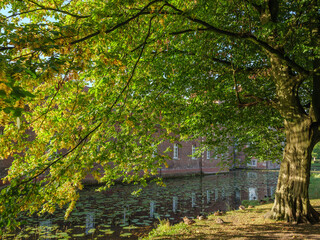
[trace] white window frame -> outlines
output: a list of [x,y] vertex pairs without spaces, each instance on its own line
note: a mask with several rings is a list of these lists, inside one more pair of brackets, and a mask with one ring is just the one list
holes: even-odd
[[258,160],[254,159],[252,160],[251,161],[251,165],[253,166],[257,166],[257,161]]
[[209,150],[207,150],[207,159],[211,159],[211,151]]
[[155,158],[157,154],[157,148],[155,148],[155,146],[152,142],[152,146],[151,144],[152,148],[154,148],[153,152],[152,153],[152,157]]
[[192,145],[192,160],[196,160],[197,158],[197,157],[193,155],[196,153],[197,149],[195,145]]
[[257,160],[256,159],[252,159],[249,163],[247,163],[248,166],[257,167]]
[[179,148],[177,143],[176,142],[173,146],[173,159],[178,159],[179,155]]

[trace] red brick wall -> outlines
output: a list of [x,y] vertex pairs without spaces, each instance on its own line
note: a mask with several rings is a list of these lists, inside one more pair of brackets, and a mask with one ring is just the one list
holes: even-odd
[[[158,170],[160,176],[172,176],[194,174],[207,174],[221,172],[225,172],[229,171],[229,167],[223,167],[219,166],[220,160],[212,151],[211,156],[208,160],[206,151],[201,154],[201,156],[194,158],[191,157],[192,153],[192,146],[199,147],[202,139],[200,138],[198,139],[182,142],[174,142],[179,144],[178,154],[178,158],[176,159],[173,158],[173,150],[174,143],[166,140],[158,146],[158,151],[161,155],[169,146],[172,150],[172,151],[167,153],[171,159],[167,161],[168,168],[164,167]],[[230,147],[229,151],[229,155],[232,161],[234,157],[240,160],[240,164],[238,164],[234,167],[247,168],[249,166],[244,162],[245,156],[243,152],[238,152],[234,154],[232,147]],[[264,162],[262,163],[258,162],[256,166],[250,166],[249,168],[258,169],[274,169],[279,168],[279,164],[273,164],[270,162]],[[6,168],[10,167],[11,163],[13,159],[9,158],[4,160],[0,160],[0,177],[5,175],[6,171]],[[31,135],[30,138],[30,142],[35,137],[34,133],[30,130]]]
[[206,173],[204,174],[215,173],[229,170],[221,168],[218,164],[220,160],[212,157],[209,159],[207,159],[206,151],[199,157],[192,158],[192,146],[195,146],[197,149],[200,145],[201,139],[196,139],[198,140],[194,140],[183,142],[174,142],[179,144],[178,154],[178,158],[176,159],[173,158],[174,144],[168,141],[164,141],[158,148],[159,153],[163,152],[169,147],[173,150],[167,154],[172,159],[167,161],[168,168],[163,167],[158,173],[164,176],[179,175],[195,174]]

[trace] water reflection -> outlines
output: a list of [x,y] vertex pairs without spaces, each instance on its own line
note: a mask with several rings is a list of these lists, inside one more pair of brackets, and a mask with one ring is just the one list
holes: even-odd
[[95,213],[93,212],[88,212],[86,215],[86,222],[85,233],[88,234],[90,233],[90,229],[94,229],[95,227]]
[[50,238],[52,227],[52,222],[49,218],[48,220],[43,220],[39,222],[40,230],[41,239],[47,240],[51,239]]
[[239,202],[241,201],[241,197],[240,190],[238,187],[235,187],[235,200]]
[[258,176],[257,172],[247,172],[247,175],[249,179],[254,179],[254,180],[258,178]]
[[177,212],[178,198],[179,197],[174,196],[173,199],[173,213],[176,213]]
[[191,204],[192,208],[196,207],[196,196],[194,192],[193,192],[191,196]]
[[150,204],[150,218],[153,218],[154,217],[155,205],[154,201],[151,201]]
[[210,190],[207,190],[206,192],[207,200],[207,204],[211,203],[210,202]]
[[258,198],[257,192],[257,188],[253,188],[251,187],[248,189],[249,193],[249,200],[257,200]]
[[215,189],[215,201],[217,201],[219,197],[218,190],[219,189]]
[[124,207],[123,212],[123,223],[124,225],[127,221],[127,207]]
[[[55,213],[51,218],[50,222],[40,222],[40,224],[45,225],[53,224],[57,225],[58,230],[62,232],[66,229],[70,232],[63,232],[72,239],[88,234],[92,234],[93,239],[120,239],[120,233],[133,233],[125,239],[137,239],[138,235],[133,235],[140,230],[130,230],[131,226],[141,227],[150,226],[159,219],[168,219],[172,223],[179,223],[184,216],[194,217],[200,214],[211,214],[219,209],[223,211],[237,209],[242,200],[251,199],[262,199],[266,196],[271,196],[274,192],[276,185],[278,172],[248,171],[235,171],[227,174],[223,174],[200,177],[177,178],[164,180],[167,187],[165,188],[152,184],[144,188],[140,196],[135,196],[131,195],[132,191],[137,190],[137,186],[130,186],[116,185],[107,191],[101,192],[95,192],[93,188],[87,188],[80,193],[80,201],[77,203],[76,210],[72,212],[67,222],[63,220],[63,211]],[[31,222],[30,218],[25,219]],[[38,235],[32,238],[37,239]]]

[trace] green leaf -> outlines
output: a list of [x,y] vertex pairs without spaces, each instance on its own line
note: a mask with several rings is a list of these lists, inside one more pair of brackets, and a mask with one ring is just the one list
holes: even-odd
[[25,69],[25,72],[32,76],[34,80],[35,78],[36,80],[37,76],[35,72],[30,70],[31,69]]

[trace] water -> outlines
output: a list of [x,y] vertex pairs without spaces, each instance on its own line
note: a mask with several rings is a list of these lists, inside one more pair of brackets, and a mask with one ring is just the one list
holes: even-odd
[[140,187],[118,185],[105,192],[95,192],[93,187],[84,189],[81,193],[80,200],[68,220],[64,221],[64,211],[58,211],[53,215],[48,215],[44,217],[24,217],[28,223],[23,226],[20,232],[5,237],[4,239],[12,239],[16,236],[26,239],[108,239],[136,239],[144,233],[150,231],[159,219],[168,219],[172,223],[179,223],[184,216],[195,217],[200,214],[211,214],[219,209],[225,211],[237,209],[242,200],[258,200],[273,195],[276,187],[278,172],[258,171],[234,171],[230,173],[200,177],[188,177],[163,180],[167,187],[162,187],[152,184],[145,188],[139,196],[134,196],[130,193]]

